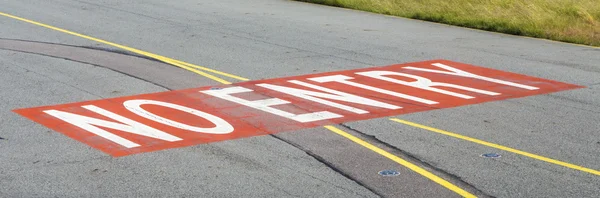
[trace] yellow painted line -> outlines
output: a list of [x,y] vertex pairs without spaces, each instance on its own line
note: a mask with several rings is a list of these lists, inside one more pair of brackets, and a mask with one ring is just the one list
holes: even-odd
[[231,82],[199,70],[202,70],[240,80],[249,80],[235,75],[222,72],[211,69],[204,67],[169,58],[148,52],[133,48],[114,43],[100,39],[78,33],[45,24],[31,20],[0,12],[0,15],[39,26],[43,27],[64,33],[90,40],[108,45],[128,51],[141,55],[153,58],[172,65],[185,69],[223,84],[231,84]]
[[333,126],[324,126],[329,130],[354,142],[379,154],[401,165],[406,167],[415,172],[433,181],[462,196],[471,198],[476,196],[443,179],[420,167],[388,152],[365,141]]
[[235,79],[242,81],[247,81],[251,79],[244,78],[236,75],[235,75],[227,73],[212,69],[200,66],[185,62],[177,60],[172,60],[174,61],[181,64],[194,68],[210,72],[217,74]]
[[427,126],[415,123],[408,121],[395,118],[391,118],[390,120],[400,123],[418,128],[424,129],[429,131],[445,135],[475,143],[505,151],[521,155],[535,159],[550,163],[569,168],[589,173],[600,176],[600,171],[568,163],[542,156],[519,150],[508,147],[485,141],[454,133],[447,131]]
[[[156,59],[182,68],[193,72],[223,84],[231,84],[231,82],[204,72],[195,69],[198,69],[244,81],[250,80],[249,79],[204,67],[158,55],[107,41],[78,33],[59,28],[23,18],[0,12],[0,15],[47,28],[75,36],[98,42],[132,52],[138,54]],[[325,126],[325,128],[369,149],[408,168],[457,193],[462,196],[471,198],[476,196],[431,173],[413,164],[394,155],[367,142],[341,130],[333,126]]]

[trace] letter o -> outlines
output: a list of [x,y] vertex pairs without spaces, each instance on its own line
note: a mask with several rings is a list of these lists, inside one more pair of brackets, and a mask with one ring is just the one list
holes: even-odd
[[[163,124],[174,127],[195,132],[214,134],[226,134],[230,133],[234,131],[234,127],[226,121],[218,117],[198,110],[175,104],[165,102],[150,100],[128,100],[122,104],[130,111],[140,116]],[[157,115],[149,112],[142,108],[141,105],[156,105],[170,108],[178,110],[198,116],[203,118],[211,122],[217,126],[210,128],[203,128],[189,125],[171,120]]]

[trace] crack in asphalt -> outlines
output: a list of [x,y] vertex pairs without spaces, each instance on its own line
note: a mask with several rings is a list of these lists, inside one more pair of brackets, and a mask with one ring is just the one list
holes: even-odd
[[[50,80],[72,88],[78,90],[96,97],[104,99],[104,97],[98,95],[83,89],[74,85],[69,84],[59,80],[51,77],[47,75],[45,75],[41,73],[30,70],[27,68],[19,66],[18,64],[13,63],[11,64],[22,69],[26,71],[26,72],[30,72],[35,74],[46,78]],[[17,51],[18,50],[2,49],[1,50],[13,51]],[[29,53],[27,52],[22,52],[25,53]],[[30,54],[34,54],[36,53],[32,53]]]
[[[63,57],[48,55],[46,54],[27,51],[17,50],[12,49],[0,48],[0,50],[3,50],[24,53],[38,55],[48,57],[66,60],[89,65],[98,67],[106,69],[137,79],[154,85],[165,89],[170,91],[173,90],[169,88],[152,81],[135,76],[128,73],[122,72],[118,70],[98,64],[82,61],[72,59]],[[97,49],[89,47],[78,46],[64,45],[65,46],[90,49],[98,50],[107,52],[114,53],[141,58],[143,58],[138,56],[127,53],[119,53],[118,50],[111,50],[103,48],[97,48]],[[51,43],[39,42],[35,41],[25,41],[28,42],[48,44],[53,44]],[[145,58],[146,59],[164,63],[164,62],[157,60],[149,58]],[[31,71],[26,68],[22,68],[28,71]],[[1,38],[0,38],[0,40],[6,40]],[[60,44],[54,44],[57,45],[62,45]],[[104,98],[99,96],[97,97]]]
[[593,83],[586,86],[590,87],[598,85],[600,85],[600,82],[596,82],[598,83]]
[[301,146],[290,141],[288,141],[280,137],[279,137],[275,134],[270,134],[270,136],[281,141],[290,145],[304,152],[308,155],[312,157],[316,160],[320,162],[328,167],[337,173],[354,182],[368,190],[374,194],[380,197],[384,197],[382,195],[374,189],[363,183],[359,181],[355,178],[348,174],[344,172],[340,169],[320,156],[306,149]]
[[83,46],[64,44],[59,43],[55,43],[40,41],[27,40],[19,39],[4,38],[0,38],[0,40],[26,42],[52,45],[56,45],[70,47],[81,48],[95,50],[103,51],[113,53],[140,58],[148,60],[167,64],[173,66],[173,65],[164,62],[150,57],[138,54],[128,51],[120,49],[113,48],[109,48],[94,46]]
[[451,173],[428,162],[411,153],[401,149],[397,147],[379,139],[376,136],[365,133],[348,125],[345,123],[341,123],[340,125],[349,130],[359,134],[364,137],[365,137],[372,142],[383,145],[388,148],[400,153],[405,156],[411,161],[415,161],[419,163],[423,168],[423,166],[441,173],[452,179],[461,183],[466,186],[480,194],[491,198],[495,197],[479,189],[473,185],[466,181],[461,177],[455,174]]

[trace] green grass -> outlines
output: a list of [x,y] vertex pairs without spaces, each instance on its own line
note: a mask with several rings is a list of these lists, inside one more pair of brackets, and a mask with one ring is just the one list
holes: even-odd
[[366,11],[384,14],[442,23],[497,32],[541,38],[587,45],[600,46],[600,0],[299,0],[308,2],[317,3]]

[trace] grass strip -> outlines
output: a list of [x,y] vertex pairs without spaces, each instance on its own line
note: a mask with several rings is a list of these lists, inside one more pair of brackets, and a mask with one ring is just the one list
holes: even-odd
[[311,0],[299,0],[307,2],[316,3],[390,15],[435,22],[502,33],[540,38],[586,45],[600,46],[600,0],[312,0]]

